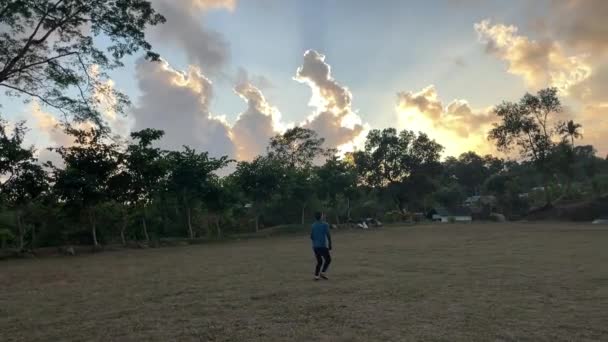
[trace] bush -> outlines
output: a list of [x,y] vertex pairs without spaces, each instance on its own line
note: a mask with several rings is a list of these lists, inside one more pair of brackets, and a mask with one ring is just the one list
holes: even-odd
[[12,242],[15,238],[14,234],[8,229],[4,228],[5,229],[0,229],[0,248],[5,248],[6,244]]

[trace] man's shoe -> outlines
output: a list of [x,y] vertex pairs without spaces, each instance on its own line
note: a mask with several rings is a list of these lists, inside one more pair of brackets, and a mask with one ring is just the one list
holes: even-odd
[[329,279],[325,274],[321,274],[320,277],[325,280],[329,280]]
[[319,276],[315,276],[314,279],[314,281],[319,281],[320,279],[320,277]]

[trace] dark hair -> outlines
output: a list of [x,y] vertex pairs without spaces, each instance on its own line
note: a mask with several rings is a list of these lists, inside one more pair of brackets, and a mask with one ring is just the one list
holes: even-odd
[[316,220],[321,220],[322,216],[322,213],[320,212],[315,212],[315,216],[314,214]]

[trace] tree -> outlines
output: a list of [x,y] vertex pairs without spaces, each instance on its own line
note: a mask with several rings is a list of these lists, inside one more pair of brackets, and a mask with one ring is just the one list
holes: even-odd
[[302,168],[310,167],[315,159],[318,157],[331,155],[333,151],[323,148],[324,138],[318,137],[316,132],[310,129],[299,127],[295,127],[291,129],[288,129],[285,133],[277,135],[271,139],[268,149],[268,153],[271,158],[277,159],[284,163],[289,167]]
[[268,150],[268,154],[269,158],[276,159],[279,165],[284,168],[285,182],[285,186],[282,188],[284,197],[294,199],[298,204],[301,211],[301,223],[305,224],[305,211],[310,202],[314,198],[315,192],[313,186],[313,182],[314,176],[312,167],[314,163],[322,158],[327,158],[336,153],[335,150],[323,148],[324,138],[320,138],[315,131],[300,127],[296,127],[288,130],[284,133],[271,138]]
[[230,176],[232,180],[241,190],[247,199],[251,202],[255,217],[255,227],[256,233],[259,229],[259,220],[261,209],[264,203],[269,201],[276,193],[280,191],[285,179],[284,169],[277,159],[266,156],[260,156],[249,162],[241,162],[237,164],[236,171]]
[[[48,189],[48,178],[46,173],[42,167],[38,164],[36,159],[32,157],[31,159],[21,164],[19,168],[16,172],[3,186],[3,195],[11,206],[15,211],[15,215],[19,236],[19,247],[21,251],[25,248],[25,239],[26,229],[23,220],[24,211]],[[33,235],[36,233],[32,230]]]
[[[36,99],[66,115],[72,115],[79,120],[89,120],[101,123],[99,112],[96,108],[101,94],[111,92],[117,100],[114,106],[117,112],[122,113],[128,104],[127,96],[103,85],[107,77],[106,72],[122,65],[121,59],[143,49],[148,60],[158,60],[159,56],[151,50],[151,46],[145,39],[145,28],[165,22],[164,17],[154,11],[149,1],[137,0],[84,1],[80,0],[5,0],[0,3],[0,25],[4,26],[0,38],[0,84],[9,96],[26,96],[27,100]],[[98,37],[105,37],[109,43],[104,49],[97,46]]]
[[33,157],[33,148],[26,149],[22,147],[23,142],[27,129],[24,122],[22,121],[15,124],[11,131],[8,127],[8,123],[4,120],[0,118],[0,174],[4,180],[1,185],[3,186],[15,176],[21,168],[24,163],[29,163]]
[[446,158],[444,165],[444,175],[450,182],[453,177],[466,191],[466,194],[470,196],[479,193],[484,182],[488,177],[501,171],[504,167],[504,163],[502,159],[496,158],[490,155],[481,156],[474,152],[470,151],[460,155],[458,158],[450,157]]
[[[494,128],[489,133],[488,138],[494,142],[500,151],[509,151],[516,145],[522,157],[532,161],[536,167],[544,176],[545,190],[548,187],[551,175],[550,163],[549,159],[560,131],[560,123],[552,125],[553,116],[562,110],[561,104],[558,97],[556,88],[541,89],[536,96],[528,93],[518,103],[504,102],[497,106],[494,111],[501,121],[494,124]],[[545,191],[547,205],[551,205],[551,199],[549,191]]]
[[570,140],[572,147],[574,147],[574,139],[582,138],[582,134],[580,132],[582,125],[573,122],[573,120],[570,120],[566,123],[561,123],[559,127],[559,134],[561,134],[564,141]]
[[124,167],[124,154],[120,156],[120,159],[119,171],[108,180],[108,193],[110,197],[119,207],[122,219],[120,225],[120,235],[122,244],[126,247],[127,243],[125,234],[129,221],[129,208],[133,202],[133,197],[131,188],[132,182],[130,174]]
[[423,133],[417,135],[413,132],[405,130],[399,133],[393,128],[389,128],[382,130],[373,130],[368,134],[364,151],[355,152],[353,156],[359,175],[364,183],[370,186],[384,189],[388,192],[400,211],[406,211],[405,204],[417,200],[421,200],[427,193],[432,191],[434,186],[433,178],[439,175],[441,171],[440,156],[443,147]]
[[222,238],[221,217],[228,216],[238,202],[238,191],[229,179],[214,179],[210,184],[210,189],[204,199],[206,208],[207,208],[213,218],[216,229],[217,238]]
[[23,148],[22,145],[27,129],[23,121],[16,123],[10,133],[6,121],[0,119],[0,174],[4,180],[0,185],[0,191],[3,197],[15,212],[15,217],[19,239],[19,248],[24,250],[25,244],[24,239],[26,232],[23,220],[23,214],[24,208],[41,195],[47,188],[48,183],[46,173],[37,162],[32,148]]
[[[340,197],[346,198],[348,208],[350,201],[356,191],[357,179],[356,171],[353,164],[334,156],[326,161],[326,163],[315,170],[317,182],[316,188],[320,198],[328,201],[330,206],[333,208],[336,214],[336,223],[340,224],[338,208]],[[346,215],[349,219],[349,214],[347,211]]]
[[574,177],[575,157],[573,146],[569,144],[566,140],[565,140],[555,146],[552,156],[553,167],[561,173],[565,177],[567,182],[566,187],[566,194],[570,195],[571,191],[571,185]]
[[125,158],[126,168],[130,182],[129,188],[131,195],[131,203],[136,206],[141,206],[142,210],[142,225],[145,239],[148,243],[149,239],[146,218],[146,208],[152,199],[155,192],[159,187],[166,175],[166,165],[162,151],[158,148],[152,147],[152,143],[162,138],[164,134],[163,130],[149,129],[145,129],[140,131],[131,133],[131,138],[135,139],[137,143],[128,146]]
[[64,201],[69,208],[84,213],[88,216],[89,226],[94,246],[99,246],[97,231],[96,206],[109,198],[109,181],[118,170],[119,163],[118,144],[105,142],[102,133],[99,129],[93,128],[88,130],[68,128],[67,132],[75,138],[75,146],[52,148],[62,157],[65,167],[60,169],[52,165],[54,177],[54,189],[60,200]]
[[192,211],[196,202],[202,198],[205,198],[213,188],[213,184],[218,181],[218,177],[215,172],[227,166],[231,161],[225,156],[218,159],[210,157],[207,152],[198,153],[194,150],[188,147],[184,147],[184,151],[178,152],[170,152],[167,157],[168,167],[168,189],[174,192],[181,202],[186,214],[188,232],[191,239],[195,238],[195,234],[192,223]]

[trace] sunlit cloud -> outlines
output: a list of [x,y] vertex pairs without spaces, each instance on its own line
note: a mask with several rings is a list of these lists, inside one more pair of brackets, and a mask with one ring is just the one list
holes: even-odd
[[247,103],[247,108],[244,112],[240,113],[236,121],[232,127],[232,136],[237,148],[237,158],[240,160],[251,160],[257,156],[264,154],[268,145],[270,138],[284,131],[286,127],[281,121],[281,113],[274,107],[269,104],[260,90],[253,85],[247,78],[241,80],[234,88],[234,92]]
[[551,86],[557,87],[565,96],[571,87],[585,80],[591,75],[592,69],[588,63],[586,55],[567,56],[561,44],[555,41],[547,40],[540,41],[532,40],[525,36],[518,34],[518,28],[512,25],[508,26],[501,24],[493,24],[488,20],[484,20],[474,25],[478,35],[479,41],[485,45],[487,52],[500,58],[508,63],[508,72],[515,75],[521,76],[529,87],[536,88]]
[[352,150],[358,137],[366,132],[369,128],[352,109],[352,95],[348,88],[341,85],[331,76],[331,66],[325,62],[325,56],[313,50],[305,51],[303,64],[297,70],[294,80],[307,85],[311,88],[312,93],[309,105],[314,109],[312,114],[301,125],[314,130],[325,139],[328,147],[334,147],[343,152]]
[[396,108],[398,128],[427,133],[427,134],[445,147],[444,155],[456,155],[471,150],[480,153],[495,153],[495,149],[487,140],[487,132],[496,118],[491,108],[473,111],[466,100],[455,100],[444,106],[440,99],[434,86],[430,85],[417,92],[401,92],[397,94],[397,101]]

